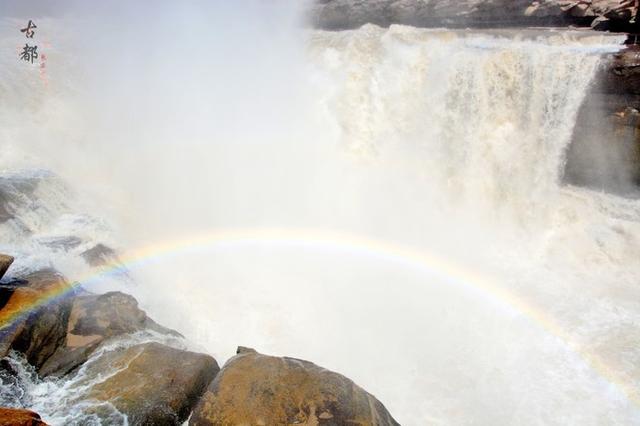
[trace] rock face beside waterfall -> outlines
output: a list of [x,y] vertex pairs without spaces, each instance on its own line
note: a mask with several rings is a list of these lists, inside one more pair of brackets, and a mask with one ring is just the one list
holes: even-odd
[[579,111],[571,145],[567,153],[565,179],[568,183],[626,194],[638,191],[640,183],[640,46],[629,46],[620,52],[610,54],[604,57],[592,84]]
[[[0,349],[4,358],[12,349],[11,358],[0,361],[0,386],[16,386],[18,374],[10,361],[16,356],[25,357],[43,381],[52,375],[63,381],[74,399],[88,403],[88,414],[106,424],[150,425],[181,425],[191,416],[190,424],[207,425],[240,424],[283,424],[334,425],[351,424],[384,426],[397,424],[381,402],[345,377],[306,361],[261,355],[252,350],[243,350],[220,370],[214,357],[171,346],[183,336],[157,324],[142,311],[134,297],[118,292],[96,295],[74,287],[55,271],[47,270],[25,276],[16,283],[0,286],[6,302],[0,309]],[[0,407],[0,425],[45,425],[46,413],[36,414],[27,410]],[[140,334],[147,340],[140,343]]]
[[194,426],[235,425],[288,425],[292,424],[313,425],[372,425],[387,426],[398,425],[381,402],[345,377],[322,368],[310,362],[292,358],[262,355],[251,349],[240,348],[238,355],[228,361],[204,394],[189,423]]
[[632,21],[637,11],[633,1],[605,0],[367,0],[316,0],[310,11],[310,20],[315,27],[326,29],[340,29],[355,28],[367,23],[371,23],[383,26],[394,24],[401,24],[425,27],[492,27],[515,26],[566,25],[594,26],[599,29],[609,29],[628,31],[636,25]]

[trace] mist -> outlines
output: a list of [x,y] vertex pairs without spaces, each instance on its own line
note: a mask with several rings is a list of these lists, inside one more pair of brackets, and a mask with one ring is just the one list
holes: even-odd
[[[9,34],[25,19],[34,19],[50,48],[46,85],[35,68],[23,74],[8,60],[13,80],[3,82],[3,158],[0,162],[52,170],[69,187],[69,197],[91,216],[100,217],[111,227],[110,241],[126,261],[129,252],[222,231],[281,230],[284,237],[273,241],[257,238],[167,253],[131,270],[132,281],[106,281],[98,289],[125,289],[134,294],[151,317],[183,334],[193,347],[207,351],[223,363],[241,344],[269,354],[301,357],[346,375],[381,399],[402,424],[471,424],[480,417],[484,424],[533,424],[548,421],[596,424],[593,419],[615,423],[640,419],[638,409],[616,384],[638,374],[592,342],[607,341],[610,330],[627,330],[638,316],[627,302],[640,267],[633,257],[640,245],[637,222],[623,219],[638,212],[637,205],[610,195],[564,185],[561,180],[564,159],[580,104],[603,52],[616,50],[620,40],[606,35],[588,38],[572,32],[546,33],[475,32],[368,26],[347,32],[314,31],[305,26],[304,2],[256,1],[235,2],[155,2],[153,7],[129,2],[61,2],[59,7],[10,3],[2,34]],[[448,261],[465,273],[450,277],[437,268],[345,245],[353,235]],[[482,276],[567,332],[558,335],[502,297],[460,276]],[[590,365],[586,354],[602,357],[616,374],[610,381]],[[329,245],[295,239],[305,230],[321,236],[344,235]],[[60,267],[72,280],[83,275],[78,265],[60,260]],[[3,53],[15,47],[6,41]]]

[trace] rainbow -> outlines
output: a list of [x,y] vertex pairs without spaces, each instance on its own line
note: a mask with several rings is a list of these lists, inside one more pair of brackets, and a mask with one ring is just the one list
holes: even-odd
[[125,253],[117,263],[110,264],[72,283],[68,283],[63,280],[50,286],[46,292],[29,293],[18,298],[12,298],[9,304],[0,311],[0,334],[39,308],[72,294],[80,287],[89,287],[94,284],[166,258],[211,249],[224,249],[256,245],[282,246],[312,250],[323,250],[345,252],[358,256],[371,257],[417,269],[442,277],[448,282],[455,283],[478,292],[510,310],[524,316],[564,343],[571,351],[575,353],[595,372],[629,401],[640,408],[640,390],[620,377],[621,373],[610,366],[600,357],[584,350],[554,319],[532,304],[525,301],[476,271],[468,270],[437,255],[410,247],[356,235],[336,232],[304,229],[278,228],[269,229],[260,228],[256,229],[231,229],[199,234],[192,237],[157,243]]

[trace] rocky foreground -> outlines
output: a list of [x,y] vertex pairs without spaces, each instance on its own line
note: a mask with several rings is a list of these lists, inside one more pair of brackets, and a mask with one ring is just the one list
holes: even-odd
[[[188,420],[190,425],[394,425],[398,424],[380,401],[344,376],[324,369],[310,362],[291,358],[262,355],[251,349],[243,348],[221,368],[212,356],[180,349],[156,342],[116,346],[111,343],[134,333],[147,332],[157,335],[180,337],[178,333],[160,326],[141,311],[134,297],[118,292],[95,295],[81,288],[74,288],[55,270],[43,270],[0,285],[0,318],[4,322],[0,331],[0,376],[3,386],[10,386],[12,376],[16,374],[5,356],[23,356],[35,370],[40,378],[74,378],[80,397],[88,401],[109,402],[118,412],[95,410],[94,414],[108,424],[124,423],[124,414],[129,425],[179,425]],[[46,421],[26,407],[0,407],[0,425],[44,425]],[[45,304],[33,303],[46,294],[66,294]],[[0,255],[0,271],[5,272],[13,260],[9,257]],[[21,316],[16,316],[25,306],[35,306]]]
[[393,24],[400,24],[424,27],[491,27],[536,26],[591,26],[597,29],[633,32],[637,27],[635,20],[638,10],[638,5],[635,0],[366,0],[316,0],[311,10],[310,17],[313,26],[324,29],[341,29],[356,28],[367,23],[385,26]]

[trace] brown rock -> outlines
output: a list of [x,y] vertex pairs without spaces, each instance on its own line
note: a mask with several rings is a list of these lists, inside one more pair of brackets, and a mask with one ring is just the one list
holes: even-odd
[[7,271],[11,264],[13,263],[14,259],[13,257],[8,255],[0,254],[0,279],[2,278]]
[[[178,333],[160,326],[139,309],[137,302],[133,297],[119,292],[112,292],[100,295],[89,294],[79,289],[72,289],[70,284],[59,274],[52,270],[46,270],[24,277],[27,284],[13,288],[6,303],[0,310],[0,325],[4,325],[0,330],[0,356],[5,356],[11,348],[22,352],[41,376],[61,376],[68,373],[84,363],[100,344],[110,338],[143,330],[151,330],[161,333],[180,336]],[[39,302],[48,299],[48,295],[64,294],[66,296],[40,306]]]
[[0,311],[0,356],[5,356],[9,349],[12,348],[24,354],[29,362],[37,368],[41,367],[44,363],[63,343],[66,336],[67,323],[71,309],[71,301],[69,297],[63,297],[59,300],[55,300],[55,296],[74,292],[71,286],[58,272],[51,270],[44,270],[24,277],[28,285],[18,287],[14,290],[6,304]]
[[176,332],[160,326],[147,316],[145,312],[139,309],[137,301],[132,296],[119,292],[110,292],[100,295],[85,294],[77,296],[73,301],[69,320],[67,324],[65,341],[43,365],[39,372],[43,376],[53,375],[60,376],[68,373],[86,361],[91,353],[106,339],[147,329],[166,334],[181,335]]
[[83,371],[87,382],[79,382],[79,387],[89,383],[99,375],[103,376],[118,368],[117,373],[89,388],[86,395],[87,399],[109,402],[115,406],[119,411],[127,416],[130,425],[178,425],[185,421],[207,386],[219,371],[216,361],[210,356],[171,348],[157,343],[148,343],[113,352],[108,352],[93,360]]
[[189,422],[192,426],[215,425],[320,425],[376,425],[380,426],[398,425],[381,402],[345,377],[303,360],[268,356],[243,348],[238,355],[228,361],[210,385],[198,404]]
[[47,426],[47,424],[41,420],[41,417],[37,413],[23,409],[17,409],[0,407],[0,426]]

